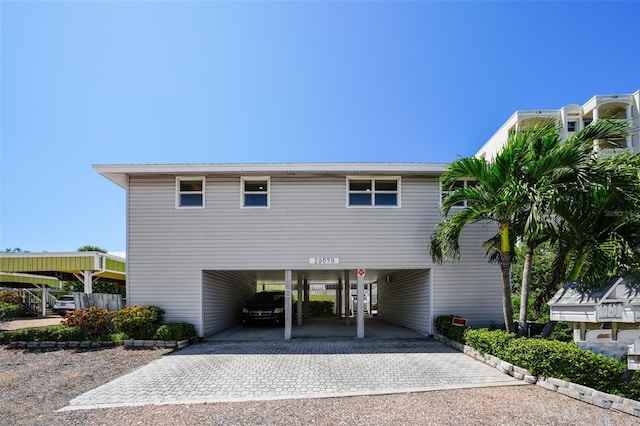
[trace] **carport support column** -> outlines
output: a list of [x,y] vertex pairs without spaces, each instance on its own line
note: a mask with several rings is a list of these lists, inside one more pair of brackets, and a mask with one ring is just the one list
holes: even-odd
[[284,340],[291,340],[292,328],[292,270],[285,270],[285,323]]
[[302,314],[303,284],[303,276],[301,272],[297,272],[297,277],[297,326],[302,326],[303,318]]
[[92,292],[92,272],[90,271],[82,271],[84,287],[84,293],[91,294]]
[[357,277],[357,338],[361,339],[364,338],[364,276],[358,274]]
[[344,289],[344,300],[345,316],[345,320],[344,324],[348,326],[350,325],[350,289],[349,274],[349,270],[344,270],[344,278],[345,282]]
[[342,313],[342,301],[341,297],[342,293],[342,278],[338,278],[338,283],[336,287],[336,314],[339,320],[340,317],[341,319]]

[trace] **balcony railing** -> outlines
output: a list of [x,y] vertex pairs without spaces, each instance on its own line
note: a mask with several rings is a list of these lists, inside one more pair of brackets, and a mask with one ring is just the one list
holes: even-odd
[[611,156],[628,152],[628,148],[608,148],[606,149],[600,149],[598,153],[598,156],[602,158],[607,158]]

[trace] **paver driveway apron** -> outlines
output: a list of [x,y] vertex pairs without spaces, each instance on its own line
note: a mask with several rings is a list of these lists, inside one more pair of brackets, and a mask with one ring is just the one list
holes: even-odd
[[442,389],[510,385],[518,385],[523,383],[440,343],[431,339],[396,339],[332,340],[306,339],[286,341],[213,341],[196,344],[155,361],[129,374],[74,398],[64,410],[156,404],[191,404],[198,403],[330,397],[415,392]]

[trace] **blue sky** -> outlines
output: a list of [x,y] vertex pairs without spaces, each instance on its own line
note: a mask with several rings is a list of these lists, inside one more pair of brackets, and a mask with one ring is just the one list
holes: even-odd
[[17,247],[29,251],[73,251],[87,243],[113,251],[125,250],[125,191],[94,172],[90,164],[132,163],[355,162],[417,161],[449,162],[460,156],[471,156],[517,109],[554,109],[573,103],[582,104],[596,94],[632,93],[640,88],[640,2],[590,1],[543,2],[325,1],[312,2],[20,1],[0,1],[0,250]]

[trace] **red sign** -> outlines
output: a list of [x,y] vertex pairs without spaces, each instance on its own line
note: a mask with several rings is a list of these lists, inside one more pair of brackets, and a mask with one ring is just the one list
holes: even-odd
[[458,326],[465,326],[467,322],[467,320],[463,318],[455,317],[452,320],[452,324]]
[[365,269],[358,269],[357,274],[358,276],[363,277],[364,277],[366,273]]

